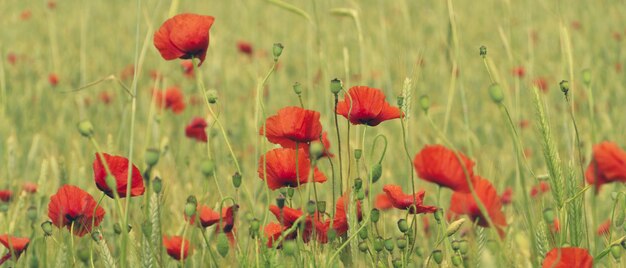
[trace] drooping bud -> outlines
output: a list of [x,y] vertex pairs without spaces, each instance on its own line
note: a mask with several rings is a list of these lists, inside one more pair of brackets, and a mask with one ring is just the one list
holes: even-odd
[[207,100],[210,104],[214,104],[216,103],[218,99],[218,95],[216,90],[212,89],[211,89],[207,91]]
[[488,88],[489,94],[493,102],[497,103],[501,103],[502,102],[504,98],[504,94],[502,89],[500,85],[496,83],[492,83]]
[[330,88],[331,92],[336,95],[337,94],[342,90],[342,84],[341,80],[340,80],[336,78],[332,80],[331,79]]
[[437,264],[441,264],[443,260],[443,254],[441,250],[435,250],[432,252],[432,256],[435,261]]
[[[402,267],[402,260],[398,258],[396,258],[392,260],[392,264],[394,268],[398,268]],[[410,267],[412,266],[408,266],[406,267]]]
[[371,168],[371,179],[372,183],[374,183],[378,181],[381,178],[382,174],[382,165],[379,163],[375,163]]
[[217,240],[217,250],[219,254],[223,257],[226,257],[229,251],[229,241],[225,233],[224,232],[220,232],[218,235]]
[[566,95],[567,95],[570,89],[570,86],[568,81],[566,80],[562,80],[559,84],[561,91]]
[[398,219],[397,225],[399,229],[402,233],[406,233],[409,229],[408,223],[406,219],[400,219],[399,221]]
[[378,209],[374,208],[375,209],[372,209],[370,213],[371,221],[374,223],[378,222],[380,215],[380,211]]
[[41,227],[43,231],[45,236],[51,236],[52,234],[53,229],[52,226],[52,222],[49,220],[45,220],[41,225]]
[[160,153],[158,149],[152,148],[150,148],[146,150],[145,157],[145,161],[146,165],[150,166],[150,167],[154,166],[158,163],[160,155]]
[[275,43],[273,46],[273,53],[274,61],[277,61],[278,59],[281,55],[284,48],[284,46],[280,43]]
[[420,106],[425,113],[427,113],[430,107],[430,100],[428,95],[421,95],[419,99]]
[[216,165],[214,160],[210,159],[206,159],[202,161],[201,166],[201,171],[204,176],[207,177],[211,176],[214,173]]
[[85,137],[89,138],[93,136],[94,132],[94,128],[92,123],[88,120],[84,120],[84,121],[79,122],[77,126],[78,129],[80,134]]
[[295,82],[293,86],[293,90],[295,94],[300,95],[302,92],[302,88],[300,83],[299,82]]
[[241,185],[242,181],[242,177],[240,173],[239,172],[235,172],[232,177],[232,181],[233,185],[235,188],[239,188]]
[[98,242],[102,240],[103,238],[101,232],[98,230],[96,230],[91,233],[91,235],[92,239],[96,242]]
[[484,56],[485,58],[487,54],[487,50],[486,46],[482,45],[484,46],[482,46],[479,48],[480,56],[484,58]]

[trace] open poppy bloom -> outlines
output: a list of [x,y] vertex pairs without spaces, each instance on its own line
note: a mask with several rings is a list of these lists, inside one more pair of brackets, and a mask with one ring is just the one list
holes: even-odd
[[[347,192],[339,198],[337,200],[335,211],[335,215],[332,223],[332,227],[336,232],[337,237],[347,233],[349,227],[347,214],[346,207],[346,203],[349,199],[348,200],[349,193]],[[362,220],[362,215],[361,202],[357,200],[356,206],[357,220],[360,221]],[[330,225],[330,220],[331,219],[327,220],[328,225]],[[326,236],[323,237],[326,239]]]
[[533,186],[530,193],[531,197],[537,197],[538,195],[546,193],[550,191],[550,187],[549,183],[545,181],[541,181],[536,185]]
[[386,100],[384,94],[380,89],[372,88],[365,86],[354,86],[348,90],[349,97],[345,96],[343,101],[338,102],[336,113],[341,115],[350,120],[351,124],[362,124],[371,126],[375,126],[384,121],[399,118],[404,115],[403,114],[398,107],[391,106]]
[[25,182],[23,185],[23,190],[28,193],[31,194],[33,194],[37,192],[38,186],[36,183],[32,182]]
[[153,96],[155,104],[162,109],[169,109],[176,114],[182,113],[186,106],[184,100],[184,96],[180,88],[174,86],[167,89],[163,91],[161,90],[153,90]]
[[586,180],[590,184],[596,184],[596,193],[599,192],[600,188],[603,184],[617,181],[626,182],[626,152],[622,151],[614,142],[603,142],[593,146],[593,157],[585,173]]
[[549,88],[548,83],[546,78],[542,77],[539,77],[534,80],[533,81],[533,85],[539,89],[543,92],[547,92]]
[[381,200],[385,197],[377,197],[377,204],[379,201],[382,205],[381,209],[384,209],[388,206],[385,204],[390,204],[394,207],[398,209],[406,210],[410,210],[409,212],[413,214],[434,213],[438,208],[434,206],[423,206],[423,200],[425,193],[423,190],[413,194],[407,194],[403,193],[402,188],[397,185],[388,184],[383,187],[383,191],[385,192],[387,200]]
[[163,243],[169,256],[176,260],[186,259],[189,255],[191,250],[189,240],[184,238],[180,236],[163,236]]
[[320,122],[320,113],[315,111],[305,109],[298,107],[293,106],[280,109],[276,115],[268,117],[265,124],[266,130],[262,126],[258,134],[265,135],[269,141],[275,144],[278,144],[286,148],[295,148],[297,142],[301,146],[312,141],[319,140],[320,136],[322,133],[322,126]]
[[[505,217],[501,209],[502,205],[500,198],[492,184],[487,180],[477,176],[474,186],[476,194],[486,210],[488,214],[501,236],[504,236],[503,228],[507,225]],[[477,220],[478,225],[485,227],[489,227],[487,220],[481,212],[471,193],[454,192],[451,198],[450,205],[450,211],[455,214],[465,214],[474,222]]]
[[446,187],[458,192],[470,192],[470,190],[463,167],[464,167],[471,182],[474,182],[474,177],[473,168],[475,164],[471,159],[459,152],[459,156],[463,164],[462,165],[453,151],[441,145],[427,145],[414,157],[414,167],[419,177],[427,181],[435,183],[442,187]]
[[186,59],[197,58],[200,60],[199,67],[205,59],[207,50],[209,45],[209,31],[214,21],[214,17],[195,14],[186,13],[177,15],[165,21],[154,35],[154,44],[162,56],[166,60],[172,60],[177,58]]
[[0,259],[0,265],[1,265],[8,260],[12,258],[12,252],[17,260],[19,258],[23,251],[25,251],[30,241],[29,238],[16,237],[10,236],[8,234],[0,235],[0,243],[10,251]]
[[611,219],[609,218],[601,224],[599,226],[597,230],[597,234],[600,236],[607,235],[609,234],[611,226]]
[[522,78],[525,76],[525,68],[522,66],[518,66],[512,69],[512,74],[517,77]]
[[48,206],[48,216],[54,225],[60,228],[65,227],[71,231],[73,226],[73,234],[81,237],[90,232],[93,227],[97,227],[104,218],[105,212],[103,208],[99,206],[90,194],[75,186],[71,185],[63,185],[56,193],[50,197],[50,202]]
[[[270,189],[275,190],[284,187],[295,187],[308,182],[308,178],[311,167],[310,161],[303,149],[299,149],[297,157],[298,157],[298,172],[296,172],[296,150],[288,148],[278,148],[270,151],[260,158],[258,172],[259,177],[263,180],[266,175],[267,179],[266,183],[267,183]],[[321,183],[327,180],[326,176],[315,167],[313,173],[313,181]],[[263,164],[265,160],[266,166],[264,169]]]
[[[128,197],[127,189],[127,185],[129,162],[127,158],[120,156],[115,156],[104,153],[102,153],[103,156],[113,177],[115,178],[117,187],[117,192],[120,198]],[[97,187],[109,197],[113,198],[114,194],[112,190],[106,183],[107,171],[101,159],[99,153],[96,153],[96,160],[94,160],[93,165],[94,177]],[[142,196],[145,190],[143,178],[138,168],[132,164],[131,189],[130,196]]]
[[11,201],[13,194],[14,193],[10,190],[0,190],[0,201],[4,202],[8,202]]
[[542,268],[589,268],[593,267],[593,258],[586,249],[573,247],[566,247],[564,248],[554,248],[546,254],[544,261],[543,260]]
[[[283,232],[287,230],[288,228],[278,223],[274,222],[269,222],[264,228],[264,234],[266,237],[268,241],[267,242],[267,247],[270,248],[274,246],[274,243],[278,241]],[[291,233],[293,234],[287,235],[284,239],[284,240],[293,239],[295,236],[296,232]],[[278,245],[277,248],[280,248],[281,245]]]
[[202,118],[200,117],[196,117],[192,119],[192,121],[186,126],[185,131],[185,135],[190,138],[203,142],[207,142],[208,139],[206,134],[205,129],[208,125],[206,121]]
[[[234,205],[229,207],[222,208],[222,215],[205,205],[200,205],[197,210],[199,213],[198,218],[200,221],[200,226],[206,228],[218,223],[219,227],[220,220],[220,216],[221,217],[223,228],[217,228],[217,230],[221,229],[226,233],[232,232],[234,225],[234,218],[235,212],[238,208],[238,205]],[[190,219],[190,224],[194,224],[195,218]],[[186,215],[185,219],[189,221]]]

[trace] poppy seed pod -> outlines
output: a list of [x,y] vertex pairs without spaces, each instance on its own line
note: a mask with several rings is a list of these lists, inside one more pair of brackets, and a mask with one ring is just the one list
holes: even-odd
[[354,151],[354,155],[355,159],[359,160],[361,158],[362,154],[362,149],[355,149]]
[[377,209],[375,208],[371,210],[370,215],[371,221],[374,223],[378,222],[380,215],[380,211]]
[[402,233],[406,233],[409,229],[408,223],[406,219],[400,219],[399,221],[398,219],[397,225],[399,229]]
[[621,257],[622,253],[622,247],[619,245],[612,245],[610,249],[611,254],[617,262]]
[[460,248],[460,242],[458,240],[455,240],[451,241],[451,247],[454,251],[458,251]]
[[455,255],[453,256],[452,257],[452,262],[455,267],[461,266],[462,264],[462,260],[460,256],[456,255]]
[[195,196],[192,195],[187,198],[187,200],[184,210],[186,216],[190,218],[194,216],[196,214],[197,206],[197,200]]
[[84,121],[79,122],[77,126],[78,129],[80,134],[85,137],[89,138],[93,136],[94,132],[94,128],[92,123],[88,120],[84,120]]
[[156,165],[157,164],[159,160],[160,154],[159,150],[154,148],[150,148],[146,150],[145,157],[145,163],[149,166],[151,167]]
[[500,85],[496,83],[492,83],[488,88],[489,94],[493,102],[497,103],[501,103],[502,102],[504,98],[504,94]]
[[381,178],[382,174],[382,165],[379,163],[375,163],[371,168],[371,182],[374,183],[375,183]]
[[356,198],[359,200],[363,200],[365,197],[365,193],[363,189],[356,191]]
[[360,178],[356,178],[354,182],[354,186],[355,190],[360,190],[362,187],[362,179]]
[[276,203],[278,208],[281,209],[285,206],[285,199],[284,195],[280,194],[279,195],[276,199]]
[[315,201],[311,200],[310,199],[307,203],[307,208],[306,206],[307,213],[311,215],[315,213],[316,209],[316,205]]
[[162,188],[162,182],[161,178],[157,176],[157,178],[156,176],[152,182],[152,185],[154,193],[159,194],[161,192]]
[[361,230],[360,228],[359,234],[358,232],[360,238],[363,240],[367,239],[368,235],[368,231],[367,228],[362,228]]
[[404,103],[404,97],[402,96],[398,96],[397,99],[397,105],[400,107],[402,107]]
[[325,214],[326,208],[326,202],[324,201],[318,201],[317,204],[317,210],[318,212],[323,214],[324,212]]
[[430,99],[428,95],[422,95],[421,97],[420,95],[419,102],[420,106],[425,113],[427,113],[429,109],[430,105]]
[[[402,260],[401,260],[397,258],[396,258],[392,260],[392,264],[394,268],[398,268],[402,267]],[[408,266],[406,267],[412,267],[410,266],[406,265]]]
[[201,164],[201,171],[204,176],[207,177],[211,176],[214,173],[216,165],[214,160],[210,159],[205,159]]
[[235,172],[232,177],[232,181],[233,185],[235,188],[239,188],[241,185],[242,181],[242,177],[240,173],[239,172]]
[[566,80],[562,80],[559,84],[561,91],[566,95],[567,95],[570,88],[569,82]]
[[52,226],[52,222],[49,220],[45,221],[41,224],[41,227],[43,231],[45,236],[51,236],[52,234],[53,229]]
[[405,249],[406,248],[408,244],[406,239],[403,237],[399,237],[396,241],[397,247],[401,250]]
[[459,241],[459,252],[462,254],[467,254],[469,250],[469,244],[467,240],[463,240]]
[[280,43],[275,43],[273,46],[272,52],[273,52],[274,61],[277,61],[278,59],[281,55],[284,48],[284,46]]
[[384,248],[384,242],[382,238],[380,237],[379,237],[374,240],[373,245],[375,251],[378,252],[382,251]]
[[290,187],[290,188],[287,189],[287,195],[290,199],[291,198],[293,197],[295,192],[295,188]]
[[548,208],[543,211],[543,215],[544,221],[550,225],[553,224],[555,217],[553,209],[549,208]]
[[[321,142],[317,141],[314,141],[310,143],[309,149],[309,153],[312,159],[314,160],[319,158],[324,154],[324,150],[325,150],[324,146]],[[315,161],[312,162],[315,163]]]
[[435,250],[432,252],[432,256],[435,261],[437,264],[441,264],[443,260],[443,254],[441,250]]
[[37,208],[34,206],[30,206],[27,210],[27,216],[29,219],[30,220],[34,222],[37,218],[38,217]]
[[296,95],[300,95],[302,92],[302,88],[300,83],[299,82],[295,82],[293,86],[293,90]]
[[362,252],[367,252],[368,250],[368,246],[366,241],[361,241],[358,245],[359,250]]
[[218,98],[217,91],[213,89],[207,91],[207,99],[210,104],[215,104],[217,102]]
[[389,252],[392,252],[395,247],[395,243],[393,239],[394,238],[387,238],[389,239],[385,239],[384,244],[385,249]]
[[219,254],[223,257],[224,257],[228,254],[229,250],[229,241],[225,233],[224,232],[220,232],[218,235],[217,240],[217,250]]
[[283,243],[283,249],[284,253],[290,256],[293,256],[295,253],[297,249],[297,247],[296,243],[292,240],[288,240]]
[[332,80],[331,79],[330,86],[330,90],[333,94],[337,95],[342,89],[342,81],[336,78]]
[[482,58],[486,57],[487,53],[487,50],[486,45],[485,47],[484,45],[480,47],[479,50],[480,56],[484,57]]

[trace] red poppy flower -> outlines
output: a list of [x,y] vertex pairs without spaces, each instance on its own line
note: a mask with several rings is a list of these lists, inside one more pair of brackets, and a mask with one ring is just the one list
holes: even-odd
[[530,193],[531,197],[536,197],[541,194],[546,193],[550,191],[550,185],[546,181],[542,181],[535,185],[531,188],[531,189]]
[[525,75],[525,68],[522,66],[518,66],[514,68],[513,68],[512,72],[514,76],[516,76],[520,78],[523,78]]
[[181,113],[185,108],[184,96],[180,88],[176,87],[171,87],[164,91],[156,90],[153,93],[154,101],[157,106],[163,109],[170,109],[176,114]]
[[[303,109],[303,108],[292,106],[280,109],[276,115],[271,116],[267,119],[265,124],[266,126],[265,134],[269,141],[275,144],[279,144],[286,148],[295,148],[297,142],[301,145],[312,141],[319,140],[320,136],[322,133],[322,126],[319,119],[320,117],[320,113],[315,111]],[[262,126],[258,134],[263,135],[264,131]]]
[[104,218],[105,212],[103,208],[99,206],[90,194],[75,186],[71,185],[63,185],[50,199],[48,207],[48,216],[54,225],[59,228],[66,227],[69,231],[74,223],[73,231],[74,235],[81,237],[91,231],[93,227],[97,227]]
[[419,177],[427,181],[435,183],[442,187],[446,187],[459,192],[469,192],[470,190],[463,167],[464,166],[472,183],[474,180],[473,168],[475,164],[471,159],[459,152],[459,156],[463,163],[463,166],[452,150],[440,145],[427,145],[414,157],[414,166]]
[[[397,209],[408,210],[410,209],[410,212],[414,214],[429,213],[434,213],[438,208],[434,206],[423,206],[423,200],[425,193],[423,190],[413,194],[404,194],[401,187],[397,185],[388,184],[383,187],[383,191],[384,191],[390,204]],[[380,201],[384,204],[386,202]]]
[[534,80],[533,81],[533,85],[535,86],[543,92],[547,92],[549,88],[549,86],[546,78],[543,77],[539,77]]
[[550,230],[555,233],[561,232],[560,231],[560,223],[558,219],[559,218],[555,218],[552,225],[550,226]]
[[[474,186],[476,194],[486,210],[493,223],[497,229],[500,235],[504,235],[502,228],[507,226],[505,217],[501,210],[502,204],[496,191],[492,184],[487,180],[477,176]],[[465,214],[474,222],[478,219],[478,225],[485,227],[488,227],[488,222],[481,212],[471,193],[454,192],[451,198],[450,205],[450,212],[457,214]]]
[[601,224],[600,224],[597,230],[597,235],[601,236],[602,235],[608,235],[610,231],[611,225],[611,219],[608,219]]
[[11,201],[13,194],[14,193],[10,190],[0,190],[0,201],[4,202],[8,202]]
[[154,45],[159,51],[162,57],[166,60],[172,60],[178,58],[184,59],[199,58],[200,60],[199,67],[205,59],[207,50],[209,45],[209,31],[214,21],[214,17],[187,13],[177,15],[165,21],[154,36]]
[[102,91],[98,96],[100,100],[101,101],[105,104],[107,104],[107,105],[111,103],[113,99],[113,97],[110,93],[106,91]]
[[51,73],[50,75],[49,73],[48,80],[51,86],[53,86],[53,87],[58,85],[59,81],[59,79],[57,75],[53,73]]
[[190,138],[200,141],[205,142],[208,140],[207,135],[205,131],[205,129],[208,125],[206,121],[202,118],[200,117],[196,117],[192,119],[192,120],[189,124],[185,129],[185,135]]
[[[341,236],[347,232],[349,227],[345,204],[348,200],[349,193],[347,192],[337,200],[335,211],[335,215],[333,219],[332,226],[335,230],[337,236]],[[357,220],[360,221],[362,220],[362,215],[361,202],[357,200],[356,206]],[[318,229],[326,229],[320,225]],[[330,220],[331,219],[327,220],[329,227],[330,225]],[[325,235],[323,239],[326,239]]]
[[626,182],[626,152],[622,151],[614,142],[603,142],[593,147],[593,157],[585,173],[586,180],[590,184],[596,183],[596,193],[599,192],[600,188],[603,184],[617,181]]
[[181,64],[180,62],[183,72],[184,76],[188,78],[193,78],[194,76],[194,69],[193,62],[190,60],[184,60],[186,61],[181,61]]
[[120,79],[123,80],[133,79],[135,72],[135,66],[132,64],[128,64],[121,70],[120,75]]
[[0,265],[1,265],[8,260],[12,258],[12,251],[16,259],[20,257],[21,253],[26,250],[30,241],[29,238],[16,237],[10,236],[8,234],[0,235],[0,243],[6,248],[10,251],[0,259]]
[[593,258],[586,249],[573,247],[567,247],[565,248],[554,248],[549,252],[547,253],[542,265],[542,268],[589,268],[593,267]]
[[[264,228],[264,233],[268,241],[267,242],[267,247],[269,248],[273,247],[274,242],[278,240],[282,234],[283,232],[287,230],[287,227],[275,222],[272,222],[267,224]],[[294,238],[296,233],[295,232],[285,237],[285,240]]]
[[52,10],[56,8],[56,1],[51,0],[47,2],[47,7]]
[[11,65],[15,65],[17,63],[18,57],[15,53],[8,53],[7,56],[7,60]]
[[507,187],[502,194],[500,199],[503,205],[507,205],[512,203],[512,199],[513,191],[511,187]]
[[20,18],[23,20],[27,20],[31,18],[32,14],[33,13],[29,10],[25,10],[20,14]]
[[249,56],[251,56],[253,53],[253,48],[251,43],[243,41],[239,41],[238,43],[237,41],[237,47],[239,51],[240,52]]
[[[199,213],[198,217],[200,221],[200,225],[204,228],[210,227],[215,224],[219,224],[221,216],[223,228],[217,228],[217,230],[221,229],[226,233],[232,232],[234,225],[234,216],[235,212],[238,208],[238,205],[234,205],[229,207],[222,208],[222,215],[207,206],[203,205],[199,206],[197,210]],[[194,224],[195,220],[196,219],[192,218],[189,224]],[[184,219],[188,220],[186,215]]]
[[384,121],[399,118],[404,115],[403,114],[398,107],[391,106],[386,100],[384,94],[380,89],[372,88],[365,86],[354,86],[348,90],[349,97],[345,96],[343,101],[340,101],[337,105],[336,113],[348,118],[352,124],[362,124],[371,126],[375,126]]
[[31,194],[33,194],[37,192],[38,186],[36,183],[30,182],[25,182],[23,185],[23,190],[28,193]]
[[522,129],[524,129],[528,128],[529,125],[530,127],[530,121],[526,119],[521,119],[519,123],[519,127]]
[[386,193],[381,193],[377,195],[375,201],[375,207],[380,210],[387,210],[393,208],[393,205],[390,200]]
[[[267,179],[267,183],[270,189],[275,190],[284,187],[296,187],[300,184],[307,183],[310,169],[311,168],[310,161],[303,149],[299,149],[298,156],[298,172],[296,172],[296,150],[288,148],[277,148],[266,153],[259,161],[258,176],[263,180],[266,174]],[[313,173],[313,181],[321,183],[327,180],[326,176],[315,167]],[[265,160],[266,166],[264,169],[263,164]]]
[[[120,156],[115,156],[104,153],[101,153],[106,161],[112,175],[115,179],[117,183],[117,192],[120,198],[128,197],[127,189],[127,185],[129,162],[127,158]],[[114,196],[112,189],[106,183],[107,171],[100,158],[100,154],[96,153],[96,160],[94,160],[93,165],[94,177],[97,187],[112,199]],[[143,178],[138,168],[133,163],[132,167],[131,188],[130,196],[142,196],[145,190]]]
[[[269,209],[272,214],[276,217],[280,224],[288,228],[292,226],[298,219],[298,218],[302,217],[304,213],[300,209],[296,209],[288,207],[283,207],[282,210],[278,207],[272,204]],[[313,231],[313,220],[316,224],[319,223],[317,215],[312,221],[311,216],[307,215],[304,220],[303,241],[308,242]]]
[[[189,240],[184,238],[180,236],[163,236],[163,243],[169,256],[176,260],[186,259],[189,255],[191,250]],[[180,255],[182,251],[182,256]]]

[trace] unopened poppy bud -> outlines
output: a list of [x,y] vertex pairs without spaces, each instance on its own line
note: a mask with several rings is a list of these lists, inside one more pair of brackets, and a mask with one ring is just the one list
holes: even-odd
[[401,250],[405,249],[406,248],[408,244],[407,240],[403,237],[401,237],[396,240],[397,247]]
[[274,43],[272,52],[273,50],[274,61],[277,61],[278,59],[281,55],[284,48],[284,46],[280,43]]
[[115,177],[111,175],[107,175],[105,179],[105,181],[107,185],[110,189],[117,189],[117,182]]
[[566,80],[562,80],[559,84],[561,91],[566,95],[567,95],[570,88],[569,82]]
[[156,176],[152,182],[152,185],[154,193],[159,194],[161,192],[162,188],[162,182],[161,178],[157,176],[157,178]]
[[549,225],[553,223],[555,218],[554,213],[554,211],[550,208],[548,208],[543,211],[543,215],[544,221],[549,224]]
[[160,153],[158,149],[152,148],[150,148],[146,150],[145,157],[145,163],[149,166],[155,166],[158,162],[160,155]]
[[30,220],[34,222],[37,218],[38,217],[37,208],[34,206],[30,206],[27,210],[27,216]]
[[250,227],[254,230],[259,230],[260,226],[260,222],[257,218],[253,219],[250,223]]
[[387,238],[389,239],[385,239],[384,244],[385,249],[389,252],[392,252],[395,247],[395,243],[393,239],[394,238]]
[[492,83],[488,88],[489,94],[493,102],[497,103],[501,103],[502,102],[504,98],[504,94],[500,85],[496,83]]
[[462,254],[467,254],[469,249],[469,244],[467,240],[463,240],[459,241],[459,252]]
[[435,261],[437,264],[441,264],[443,260],[443,254],[441,250],[435,250],[432,252],[432,256]]
[[288,188],[287,191],[287,195],[290,199],[291,198],[294,196],[295,190],[294,188]]
[[402,233],[406,233],[409,229],[408,223],[406,219],[400,219],[399,221],[398,219],[397,225],[399,229]]
[[102,240],[103,239],[102,235],[100,231],[96,230],[97,231],[93,231],[91,234],[92,239],[96,242],[98,242]]
[[331,79],[330,88],[331,92],[336,95],[337,94],[342,90],[342,84],[341,80],[340,80],[336,78],[332,80]]
[[584,69],[582,73],[582,79],[586,86],[589,86],[591,82],[592,76],[591,71],[588,69]]
[[85,137],[89,138],[93,136],[94,132],[94,128],[92,123],[88,120],[85,120],[78,123],[78,127],[77,125],[80,134]]
[[295,94],[300,95],[302,92],[302,88],[300,83],[299,82],[295,82],[293,86],[293,90]]
[[619,245],[612,245],[610,249],[611,254],[617,262],[621,257],[622,251],[622,247]]
[[335,229],[332,229],[332,228],[327,231],[327,238],[328,242],[333,242],[336,237],[336,233]]
[[201,171],[204,176],[207,177],[211,176],[214,173],[215,169],[215,161],[211,159],[205,159],[201,164]]
[[453,235],[458,231],[465,221],[464,217],[460,219],[453,222],[447,227],[446,234],[449,237]]
[[228,254],[229,250],[229,241],[225,233],[224,232],[220,232],[218,235],[217,240],[217,250],[219,254],[223,257],[224,257]]
[[487,49],[486,46],[482,45],[484,46],[482,46],[479,48],[480,56],[484,57],[482,58],[486,57],[487,53]]
[[359,160],[361,158],[362,154],[362,149],[355,149],[354,151],[354,155],[355,159]]
[[434,217],[437,222],[440,223],[441,220],[443,216],[443,210],[439,208],[440,209],[437,209],[434,213]]
[[51,236],[52,234],[53,229],[52,226],[52,222],[49,220],[45,221],[41,224],[41,227],[43,231],[45,236]]
[[460,241],[456,240],[454,240],[451,242],[451,246],[454,251],[458,251],[460,248]]
[[361,241],[358,245],[359,250],[362,252],[367,252],[368,250],[368,246],[366,241]]
[[419,99],[420,106],[424,112],[428,112],[430,105],[430,100],[428,95],[421,95]]
[[374,208],[375,209],[372,209],[370,213],[371,221],[374,223],[378,222],[380,215],[380,211],[378,209]]
[[282,209],[285,205],[285,199],[284,195],[280,194],[279,195],[276,199],[276,203],[278,207],[278,208]]
[[363,200],[365,198],[365,194],[362,188],[360,191],[359,189],[356,193],[356,198],[359,200]]
[[360,238],[363,240],[367,239],[368,235],[368,231],[367,228],[362,228],[361,230],[360,228],[359,234],[358,232]]
[[462,260],[460,256],[456,255],[455,255],[453,256],[452,257],[452,264],[456,267],[461,266],[462,264]]
[[371,169],[371,179],[372,183],[374,183],[376,182],[381,178],[382,174],[382,165],[379,163],[377,163],[373,165]]
[[324,212],[325,214],[326,208],[326,202],[324,201],[318,201],[317,204],[317,210],[318,212],[323,214]]
[[398,96],[397,99],[397,105],[400,107],[402,107],[404,103],[404,97],[402,96]]
[[362,179],[360,178],[356,178],[354,184],[355,191],[356,190],[360,190],[362,187]]
[[216,103],[218,99],[218,95],[216,90],[212,89],[207,91],[207,99],[210,104],[214,104]]
[[311,159],[316,159],[320,158],[323,154],[325,149],[323,144],[321,142],[317,141],[312,141],[309,148],[309,154],[310,152]]
[[232,177],[232,181],[233,185],[235,188],[239,188],[241,185],[242,181],[242,177],[240,173],[236,171]]
[[297,249],[297,245],[296,245],[295,241],[290,240],[283,242],[283,249],[284,253],[290,256],[293,256],[295,253]]
[[307,208],[306,206],[307,212],[307,213],[312,215],[313,214],[314,214],[316,209],[316,205],[315,201],[309,200],[307,203]]
[[374,240],[373,245],[374,250],[378,252],[382,251],[384,248],[384,242],[382,238],[379,237]]
[[197,207],[197,200],[195,196],[192,195],[187,198],[187,201],[185,205],[185,215],[190,218],[194,216],[195,216]]

